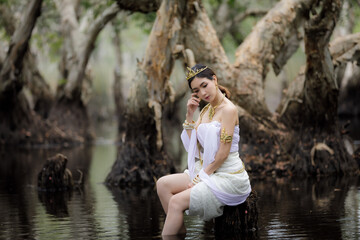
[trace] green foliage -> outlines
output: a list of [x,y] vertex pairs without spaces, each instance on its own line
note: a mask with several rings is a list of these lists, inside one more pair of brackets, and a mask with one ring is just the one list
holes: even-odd
[[93,11],[94,17],[95,18],[101,14],[104,10],[115,2],[114,0],[99,1],[93,0],[84,0],[80,1],[80,6],[83,12],[91,10]]
[[10,1],[11,0],[0,0],[0,4],[2,5],[3,4],[9,5]]
[[149,34],[151,31],[153,25],[156,18],[156,12],[151,12],[153,13],[142,14],[144,13],[134,13],[132,16],[132,20],[134,20],[136,24],[136,26],[142,29],[145,33]]
[[67,82],[67,80],[65,78],[61,78],[58,82],[58,86],[60,86],[60,87],[65,85]]
[[[11,37],[8,35],[7,34],[5,30],[1,25],[0,28],[0,41],[7,41],[9,42]],[[1,24],[1,20],[0,22]]]
[[32,42],[36,43],[37,48],[43,51],[48,50],[47,54],[51,61],[57,61],[60,54],[61,48],[63,44],[63,37],[57,33],[55,32],[45,32],[44,34],[34,33],[32,36]]
[[360,32],[360,22],[356,20],[360,18],[360,7],[358,2],[357,4],[357,0],[352,0],[351,3],[352,8],[354,16],[354,20],[353,18],[354,23],[354,27],[353,31],[354,33],[356,32]]

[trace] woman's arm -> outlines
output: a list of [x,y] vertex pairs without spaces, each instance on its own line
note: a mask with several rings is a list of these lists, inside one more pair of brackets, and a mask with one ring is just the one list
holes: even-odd
[[234,132],[235,125],[237,121],[238,113],[237,115],[237,110],[235,106],[229,104],[224,107],[224,108],[222,112],[221,129],[221,137],[219,149],[216,154],[215,156],[215,160],[204,169],[205,173],[209,174],[210,175],[216,171],[223,163],[227,158],[229,154],[231,148],[232,142],[230,139],[230,137],[232,141],[232,137]]
[[[187,108],[186,119],[185,123],[189,124],[193,124],[195,127],[198,122],[200,120],[197,120],[196,125],[194,121],[193,122],[193,117],[194,113],[199,105],[200,100],[197,96],[196,93],[192,93],[190,98],[187,103]],[[188,129],[186,130],[189,137],[190,139],[191,137],[191,133],[192,129]]]

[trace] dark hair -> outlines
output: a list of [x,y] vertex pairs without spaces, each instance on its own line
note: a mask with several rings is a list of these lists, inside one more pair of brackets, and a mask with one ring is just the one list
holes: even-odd
[[[196,77],[201,78],[206,78],[210,80],[214,80],[213,78],[214,74],[216,77],[216,75],[213,70],[208,67],[207,68],[189,79],[188,80],[188,84],[191,90],[191,84],[192,80]],[[221,92],[224,93],[227,98],[230,99],[231,94],[229,90],[225,87],[224,87],[219,84],[218,85],[218,86]],[[196,72],[198,70],[206,67],[205,65],[201,64],[195,64],[191,69]]]

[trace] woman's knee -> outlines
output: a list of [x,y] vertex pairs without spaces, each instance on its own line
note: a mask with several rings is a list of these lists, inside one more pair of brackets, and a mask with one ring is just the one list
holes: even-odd
[[169,203],[168,207],[168,211],[182,211],[181,206],[181,204],[179,200],[176,196],[177,195],[175,195],[171,197]]
[[171,197],[169,202],[168,211],[172,210],[175,211],[183,211],[187,209],[189,204],[187,201],[189,201],[181,194],[176,194]]
[[159,194],[169,194],[167,193],[175,194],[185,190],[188,188],[188,184],[189,180],[188,176],[183,174],[170,174],[172,175],[168,175],[164,176],[157,180],[156,185],[158,195]]
[[165,191],[168,191],[168,182],[166,178],[168,177],[166,176],[164,176],[160,178],[156,181],[156,186],[158,195]]

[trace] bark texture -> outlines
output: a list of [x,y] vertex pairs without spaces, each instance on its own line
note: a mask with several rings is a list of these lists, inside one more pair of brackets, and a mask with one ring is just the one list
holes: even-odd
[[191,49],[194,53],[196,61],[209,65],[215,70],[221,84],[229,88],[232,93],[232,100],[251,114],[255,116],[264,116],[269,119],[272,116],[265,103],[263,83],[268,72],[268,65],[271,64],[279,69],[283,67],[287,60],[296,49],[301,38],[299,30],[305,20],[305,14],[309,9],[313,1],[307,0],[294,0],[290,1],[281,1],[262,18],[257,24],[252,32],[239,47],[236,52],[236,60],[234,64],[230,64],[229,61],[205,11],[197,1],[189,1],[189,7],[187,21],[187,25],[185,29],[186,44],[186,48]]
[[[336,76],[343,73],[342,64],[351,60],[345,56],[354,51],[354,44],[348,44],[346,48],[338,48],[344,53],[335,58],[339,61],[333,63],[334,56],[329,49],[329,40],[338,19],[342,1],[290,0],[280,1],[259,21],[252,32],[237,49],[235,64],[230,63],[211,23],[200,1],[195,0],[183,1],[169,1],[163,1],[157,14],[144,59],[140,62],[126,113],[127,125],[124,144],[119,148],[117,160],[106,181],[111,184],[124,184],[151,181],[151,172],[155,162],[146,156],[155,156],[154,149],[161,150],[163,146],[162,128],[163,108],[170,95],[168,79],[171,72],[174,54],[183,53],[185,63],[198,62],[208,65],[216,72],[220,84],[229,88],[233,95],[231,99],[238,107],[242,141],[241,150],[249,172],[264,175],[288,176],[297,175],[320,175],[353,173],[357,170],[355,161],[346,151],[337,119],[337,99],[339,90]],[[304,37],[305,43],[307,63],[294,82],[288,89],[278,113],[271,113],[265,103],[264,90],[264,83],[270,64],[277,75],[296,50]],[[181,10],[183,4],[186,10]],[[142,95],[141,99],[134,97]]]
[[118,124],[119,140],[122,139],[123,133],[125,133],[126,127],[126,118],[124,117],[124,113],[126,110],[125,103],[126,105],[125,98],[122,93],[123,89],[122,84],[123,80],[121,68],[122,68],[121,41],[121,31],[117,26],[113,25],[114,34],[113,37],[112,41],[115,48],[116,64],[116,66],[114,72],[114,79],[113,92],[115,103],[117,120]]
[[37,19],[41,13],[42,0],[34,0],[29,2],[26,10],[22,16],[20,23],[15,30],[11,29],[8,31],[13,31],[7,54],[3,62],[0,74],[0,144],[27,144],[43,142],[45,133],[57,135],[51,131],[47,124],[41,121],[40,117],[35,114],[30,107],[28,102],[24,95],[22,90],[25,84],[24,77],[22,77],[24,61],[28,48],[30,38]]
[[[305,33],[306,67],[303,74],[298,76],[299,80],[295,82],[289,92],[293,98],[287,98],[288,104],[285,111],[281,111],[281,116],[282,122],[295,132],[292,133],[294,143],[289,145],[293,155],[295,158],[289,162],[293,167],[292,172],[304,175],[309,174],[343,174],[354,173],[356,170],[356,163],[346,150],[344,145],[340,127],[338,125],[337,106],[339,91],[339,87],[336,78],[333,60],[336,55],[332,57],[328,47],[330,39],[341,9],[342,1],[323,1],[319,11],[311,16],[305,27]],[[289,104],[296,104],[290,107]]]
[[126,130],[124,136],[124,141],[119,148],[117,159],[113,166],[111,171],[107,177],[106,182],[112,185],[154,184],[157,178],[170,172],[174,172],[174,168],[163,148],[163,134],[162,130],[163,106],[169,102],[170,88],[168,81],[172,70],[175,58],[173,54],[180,38],[181,20],[185,7],[184,1],[172,0],[167,0],[162,2],[150,35],[144,58],[138,65],[138,66],[128,101],[126,112]]
[[21,90],[24,84],[19,76],[22,71],[23,63],[23,58],[28,48],[30,38],[37,19],[41,13],[41,7],[42,1],[38,0],[36,1],[31,1],[27,10],[21,20],[20,26],[17,28],[12,36],[7,56],[3,64],[0,75],[1,80],[0,89],[0,100],[6,95],[17,95]]
[[330,50],[332,54],[335,68],[338,86],[340,87],[339,98],[338,114],[341,116],[349,117],[360,116],[359,100],[359,96],[357,93],[360,88],[360,83],[359,79],[360,75],[360,69],[358,65],[360,58],[360,34],[358,33],[357,33],[339,37],[334,40],[330,45]]
[[[36,55],[31,51],[30,46],[28,46],[28,49],[24,55],[22,72],[21,76],[23,79],[24,87],[28,87],[31,92],[32,96],[32,108],[41,116],[45,118],[48,116],[48,113],[53,102],[54,98],[49,86],[44,79],[39,71],[37,67]],[[0,12],[1,20],[5,27],[6,33],[9,37],[13,35],[16,27],[15,26],[16,20],[12,11],[3,4],[0,8]]]
[[258,228],[258,212],[257,203],[258,197],[256,192],[253,189],[249,196],[245,202],[237,206],[225,206],[223,215],[219,217],[215,218],[215,224],[214,228],[215,232],[215,235],[223,238],[228,237],[230,238],[234,236],[240,235],[243,237],[251,237],[255,232]]
[[[335,80],[338,73],[338,64],[335,72],[328,47],[328,43],[341,9],[341,1],[313,1],[296,0],[292,1],[281,1],[259,21],[252,32],[237,49],[235,64],[230,64],[207,16],[200,3],[196,1],[189,1],[186,21],[185,48],[191,49],[194,53],[196,62],[204,63],[212,67],[218,75],[219,83],[228,87],[233,94],[232,99],[239,107],[240,126],[242,130],[241,135],[244,140],[241,151],[245,156],[249,171],[272,175],[317,174],[330,174],[334,173],[343,174],[356,171],[353,159],[346,153],[340,132],[337,123],[337,105],[338,87]],[[299,74],[298,78],[288,90],[292,97],[285,97],[286,106],[279,112],[280,116],[271,113],[266,106],[264,96],[264,83],[268,70],[268,65],[272,65],[275,73],[279,73],[289,58],[296,50],[303,37],[301,30],[305,22],[307,65]]]
[[62,154],[58,154],[54,156],[49,158],[48,158],[42,169],[38,174],[38,190],[41,191],[51,191],[49,192],[62,191],[71,190],[74,186],[74,184],[71,171],[66,167],[68,161],[67,157]]

